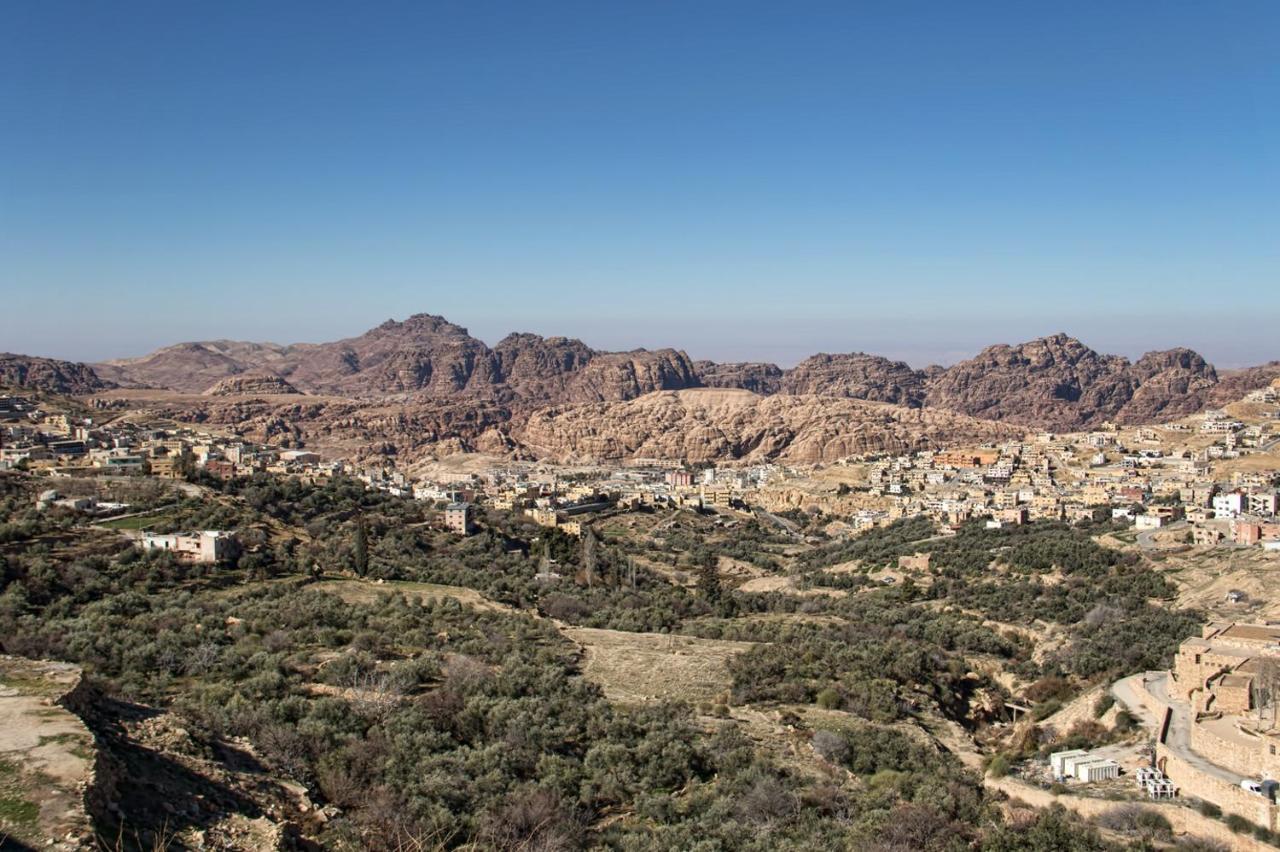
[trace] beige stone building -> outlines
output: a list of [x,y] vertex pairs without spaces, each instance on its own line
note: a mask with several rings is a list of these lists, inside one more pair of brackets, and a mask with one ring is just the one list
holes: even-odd
[[1188,701],[1197,712],[1217,712],[1229,714],[1243,714],[1255,709],[1252,697],[1255,680],[1280,667],[1280,626],[1214,623],[1204,626],[1201,636],[1185,640],[1180,647],[1175,660],[1172,692],[1183,700]]

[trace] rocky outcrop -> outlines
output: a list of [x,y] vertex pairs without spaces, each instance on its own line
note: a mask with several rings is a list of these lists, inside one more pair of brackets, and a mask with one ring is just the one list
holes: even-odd
[[684,353],[669,349],[620,353],[599,352],[576,340],[513,333],[492,349],[460,327],[438,316],[419,313],[401,322],[390,320],[359,336],[330,343],[282,346],[223,341],[180,344],[138,359],[109,362],[102,367],[127,385],[166,388],[187,393],[201,393],[237,376],[270,374],[284,380],[290,387],[310,393],[361,399],[409,394],[436,400],[481,400],[533,408],[558,403],[629,399],[656,390],[701,386],[692,364]]
[[568,402],[629,400],[655,391],[688,389],[700,387],[701,383],[688,356],[682,352],[670,349],[652,351],[640,350],[624,353],[599,353],[574,378],[563,401]]
[[[983,350],[978,356],[941,371],[928,381],[925,405],[948,408],[975,416],[1064,431],[1089,428],[1106,421],[1133,423],[1159,422],[1180,418],[1217,403],[1220,380],[1214,368],[1192,350],[1181,348],[1147,353],[1135,363],[1119,356],[1101,355],[1073,338],[1059,334],[1015,346],[998,345]],[[1233,387],[1231,400],[1246,392]]]
[[279,376],[267,373],[246,373],[222,379],[203,393],[208,396],[264,395],[268,396],[298,394],[299,392],[294,386]]
[[912,451],[958,442],[984,441],[1013,437],[1022,430],[940,411],[933,411],[829,397],[779,395],[763,397],[741,390],[701,389],[655,393],[622,403],[597,403],[555,407],[536,412],[522,425],[512,428],[513,438],[533,456],[561,462],[652,457],[701,461],[740,459],[754,461],[777,460],[800,463],[829,461],[859,453]]
[[89,850],[96,848],[93,818],[100,780],[94,771],[98,752],[95,739],[73,708],[87,699],[82,670],[67,663],[0,655],[0,753],[5,757],[4,800],[10,811],[29,815],[21,820],[6,819],[0,832],[0,847],[22,849]]
[[1219,382],[1208,396],[1210,404],[1218,407],[1239,400],[1251,391],[1271,386],[1280,376],[1280,361],[1273,361],[1263,365],[1231,371],[1224,371],[1219,374]]
[[8,353],[0,353],[0,387],[27,389],[67,395],[87,394],[114,387],[112,383],[104,380],[89,366],[82,363]]
[[[279,378],[276,394],[290,387],[309,394],[377,403],[394,399],[417,414],[446,412],[454,420],[454,407],[504,411],[517,422],[547,406],[630,400],[650,393],[711,387],[747,390],[761,395],[820,396],[953,411],[975,417],[1061,431],[1089,428],[1107,420],[1136,424],[1172,419],[1236,399],[1280,375],[1280,363],[1220,376],[1201,356],[1185,348],[1149,353],[1133,364],[1123,357],[1100,354],[1063,333],[1016,345],[997,345],[951,367],[916,370],[902,362],[864,353],[818,354],[785,371],[772,364],[692,362],[684,352],[672,349],[601,352],[576,339],[512,333],[492,348],[442,317],[419,313],[403,321],[390,320],[359,336],[329,343],[282,346],[225,341],[179,344],[144,357],[98,365],[104,377],[121,384],[223,395],[274,392],[267,375]],[[97,390],[69,379],[64,387]]]
[[784,371],[775,364],[758,362],[728,363],[718,364],[712,361],[702,360],[694,363],[694,368],[700,380],[705,387],[736,389],[740,389],[763,395],[770,395],[781,391]]
[[823,353],[808,358],[787,372],[781,384],[780,392],[795,395],[811,395],[832,396],[883,402],[918,408],[924,401],[924,375],[903,362],[863,353],[855,353],[831,355]]
[[1183,347],[1165,351],[1148,353],[1132,365],[1128,371],[1133,383],[1133,395],[1116,413],[1113,419],[1123,423],[1145,423],[1178,419],[1194,413],[1211,404],[1211,396],[1218,382],[1217,372],[1197,353]]
[[1100,355],[1071,337],[1059,334],[1015,346],[999,345],[988,347],[972,359],[957,364],[931,379],[927,388],[926,404],[984,418],[1001,420],[1059,430],[1068,430],[1110,419],[1132,396],[1135,384],[1128,372],[1129,362],[1121,357]]
[[358,337],[321,345],[292,347],[289,356],[293,364],[279,372],[297,387],[315,392],[361,397],[411,392],[418,392],[437,397],[452,396],[467,392],[485,395],[501,378],[497,357],[484,343],[470,336],[466,329],[437,316],[419,313],[401,322],[390,320]]
[[501,340],[494,349],[503,378],[513,393],[523,399],[532,401],[555,399],[564,399],[572,378],[587,367],[597,353],[580,340],[561,337],[546,338],[530,333],[514,333]]

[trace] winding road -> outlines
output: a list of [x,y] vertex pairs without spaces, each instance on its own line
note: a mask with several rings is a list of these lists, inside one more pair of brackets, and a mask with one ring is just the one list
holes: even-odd
[[1153,716],[1141,694],[1144,689],[1158,701],[1171,708],[1170,722],[1163,744],[1179,757],[1198,769],[1215,776],[1234,786],[1242,780],[1241,776],[1217,765],[1191,749],[1190,742],[1191,709],[1189,705],[1172,697],[1168,692],[1168,672],[1147,672],[1128,677],[1114,683],[1111,688],[1111,694],[1134,713],[1142,716],[1147,724],[1158,734],[1162,719]]

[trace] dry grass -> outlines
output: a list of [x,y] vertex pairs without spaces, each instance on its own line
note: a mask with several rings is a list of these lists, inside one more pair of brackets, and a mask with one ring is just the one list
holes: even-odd
[[[1201,608],[1214,620],[1266,620],[1280,617],[1280,601],[1273,592],[1280,584],[1280,554],[1267,552],[1256,548],[1188,548],[1185,552],[1169,554],[1158,566],[1178,588],[1177,605],[1182,607]],[[1228,603],[1225,595],[1233,589],[1245,592],[1250,602],[1238,604]]]
[[587,628],[563,628],[561,632],[584,650],[583,675],[601,686],[609,700],[631,704],[678,699],[695,703],[715,700],[729,690],[730,678],[727,666],[728,659],[751,648],[753,643],[699,639],[685,636],[627,632]]
[[846,596],[848,592],[842,589],[819,587],[804,589],[797,588],[795,578],[788,576],[766,576],[749,580],[738,587],[739,591],[757,593],[765,593],[776,592],[795,595],[801,597],[817,597],[821,596],[838,598]]
[[334,594],[349,603],[374,603],[381,595],[401,593],[410,598],[417,597],[427,599],[452,598],[465,606],[484,611],[513,612],[512,608],[488,599],[476,590],[463,587],[417,582],[399,581],[381,582],[351,579],[321,581],[310,588]]

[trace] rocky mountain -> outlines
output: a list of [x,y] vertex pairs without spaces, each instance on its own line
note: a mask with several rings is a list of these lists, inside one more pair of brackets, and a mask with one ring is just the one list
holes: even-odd
[[998,440],[1022,434],[1018,428],[946,412],[833,397],[780,395],[762,397],[744,390],[702,389],[650,394],[622,403],[592,403],[548,408],[534,413],[524,424],[511,429],[514,440],[533,456],[562,462],[650,458],[686,459],[692,462],[741,459],[752,461],[778,460],[799,463],[830,461],[856,453],[898,452],[937,447],[952,443]]
[[[1106,421],[1133,423],[1169,420],[1234,400],[1280,375],[1280,362],[1221,375],[1198,354],[1185,348],[1149,353],[1136,361],[1097,352],[1063,333],[1015,345],[994,345],[951,367],[917,370],[900,361],[860,352],[813,355],[787,371],[768,363],[693,362],[680,350],[602,352],[574,339],[515,332],[491,347],[438,315],[418,314],[401,321],[388,321],[356,337],[327,343],[283,345],[222,340],[178,344],[141,357],[87,367],[61,362],[61,386],[92,393],[96,381],[217,396],[307,394],[374,405],[394,400],[434,425],[468,423],[463,440],[470,440],[497,421],[518,425],[543,408],[596,403],[623,402],[656,392],[710,388],[746,390],[764,397],[818,397],[886,403],[907,408],[946,411],[1028,427],[1066,431],[1090,428]],[[486,413],[474,424],[464,415],[468,408]],[[57,371],[45,366],[43,374],[56,377]]]
[[1213,406],[1221,406],[1240,399],[1250,391],[1267,387],[1280,378],[1280,361],[1272,361],[1262,365],[1236,370],[1220,372],[1218,383],[1209,394],[1209,403]]
[[447,397],[465,393],[485,395],[501,379],[497,356],[482,342],[470,336],[466,329],[437,316],[419,313],[401,322],[390,320],[357,337],[319,345],[290,347],[288,366],[279,372],[296,386],[307,391],[354,397],[382,396],[400,393],[419,392],[426,396]]
[[706,360],[702,360],[694,362],[694,368],[703,384],[708,387],[741,389],[764,395],[778,393],[782,387],[784,371],[775,364],[755,362],[739,363],[718,363]]
[[0,386],[37,390],[52,393],[74,395],[89,394],[113,387],[112,383],[104,380],[90,367],[82,363],[8,353],[0,353]]
[[294,386],[282,378],[272,373],[251,372],[234,375],[221,380],[203,393],[209,396],[269,395],[267,396],[298,394],[299,392]]
[[924,402],[926,373],[913,369],[903,361],[896,362],[880,356],[857,353],[831,355],[823,353],[809,357],[786,372],[780,386],[780,392],[793,395],[811,395],[832,396],[883,402],[918,408]]
[[1134,383],[1133,395],[1115,414],[1115,420],[1125,423],[1140,423],[1172,420],[1190,415],[1210,405],[1213,392],[1219,381],[1216,370],[1197,353],[1184,347],[1165,351],[1147,353],[1128,369]]
[[469,398],[531,406],[570,402],[630,399],[651,391],[701,386],[695,370],[686,354],[670,349],[621,353],[599,352],[576,340],[527,334],[511,334],[493,349],[442,317],[419,313],[401,322],[390,320],[357,337],[327,343],[284,346],[223,341],[184,343],[142,357],[109,362],[98,366],[120,384],[200,393],[226,378],[250,372],[275,375],[303,392],[363,399],[409,394],[435,399]]
[[861,353],[815,355],[784,371],[770,365],[720,365],[698,361],[699,376],[709,386],[747,389],[766,394],[814,395],[871,400],[907,406],[947,409],[976,417],[1062,431],[1090,428],[1103,422],[1140,423],[1177,419],[1208,407],[1228,403],[1280,376],[1280,362],[1222,376],[1196,352],[1182,348],[1148,353],[1134,363],[1118,356],[1102,355],[1063,333],[1015,345],[997,345],[986,348],[975,357],[946,368],[934,366],[921,370],[878,356]]
[[1179,349],[1148,353],[1133,364],[1123,357],[1099,354],[1074,338],[1059,334],[1014,346],[1000,345],[989,347],[973,358],[941,371],[926,383],[925,404],[986,418],[1063,431],[1085,429],[1109,420],[1127,423],[1154,422],[1182,417],[1208,406],[1218,379],[1215,369],[1191,350]]

